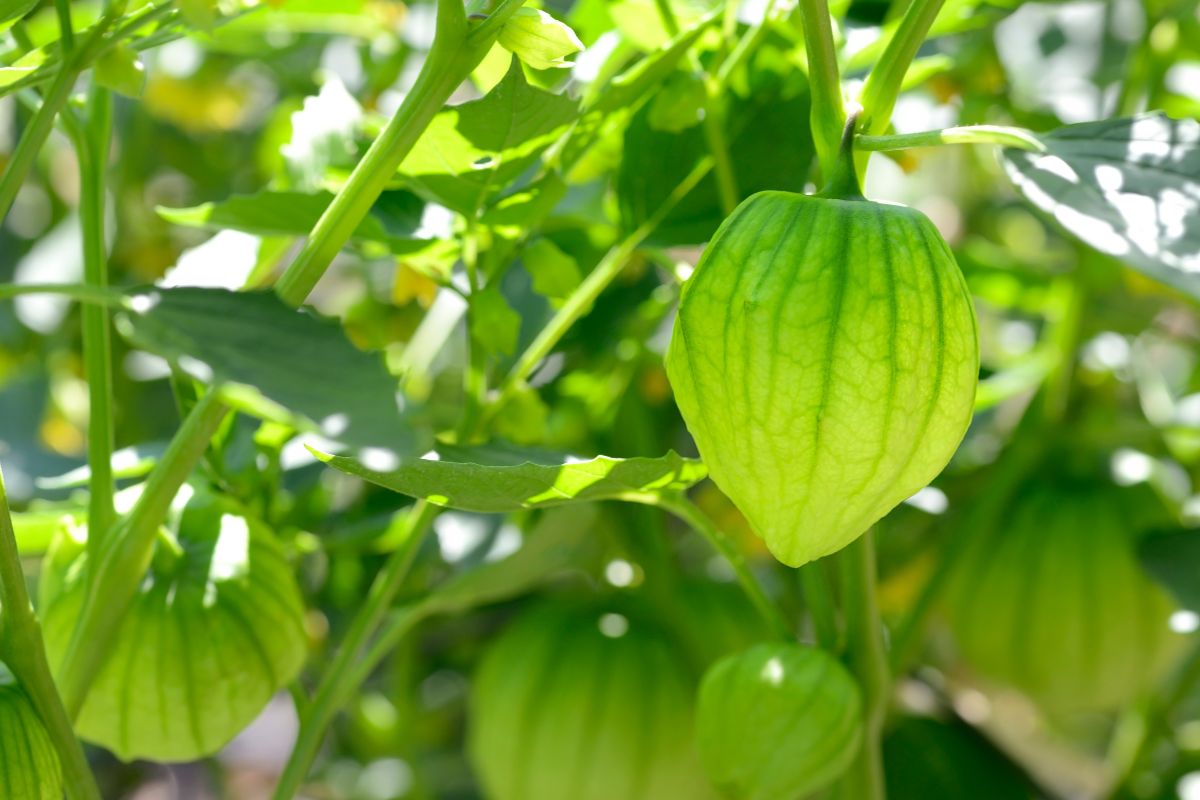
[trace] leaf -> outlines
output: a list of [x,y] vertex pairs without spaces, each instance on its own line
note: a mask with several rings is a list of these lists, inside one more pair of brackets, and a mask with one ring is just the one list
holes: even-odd
[[338,325],[311,312],[291,309],[270,292],[241,292],[204,288],[154,288],[133,297],[130,309],[117,316],[118,329],[136,346],[159,355],[200,380],[226,386],[227,398],[241,409],[260,416],[301,424],[301,429],[317,429],[322,435],[351,445],[393,447],[403,452],[423,451],[427,444],[414,412],[399,393],[397,381],[386,370],[380,356],[355,349]]
[[522,262],[532,279],[534,291],[546,297],[554,299],[565,298],[581,283],[582,277],[577,264],[571,256],[564,252],[549,239],[539,238],[528,245],[523,253]]
[[584,46],[571,28],[540,9],[524,7],[518,10],[501,29],[497,42],[534,69],[572,68],[573,64],[564,59],[583,50]]
[[438,458],[396,459],[388,454],[376,454],[373,466],[350,457],[333,456],[315,451],[314,455],[334,468],[405,495],[425,499],[436,505],[474,512],[500,513],[579,502],[605,500],[642,501],[663,492],[683,490],[704,478],[707,473],[701,461],[682,458],[672,451],[660,458],[617,459],[601,456],[585,461],[531,462],[500,466],[487,464],[488,452],[477,448],[442,449]]
[[[157,212],[163,218],[177,225],[216,230],[235,230],[259,236],[307,236],[332,200],[333,195],[327,192],[310,193],[277,191],[263,191],[252,194],[234,195],[222,201],[181,208],[158,208]],[[386,245],[393,254],[401,255],[419,251],[429,245],[429,240],[417,238],[416,233],[420,220],[420,201],[408,192],[388,192],[383,196],[401,195],[388,201],[392,205],[405,205],[409,211],[407,218],[398,218],[397,231],[390,232],[375,211],[360,223],[351,238],[358,242],[378,242]]]
[[4,23],[8,23],[20,19],[35,8],[40,0],[0,0],[0,30],[4,30]]
[[559,174],[551,173],[545,177],[492,203],[480,216],[480,223],[490,226],[514,226],[528,228],[534,228],[550,213],[566,193],[566,186]]
[[1001,157],[1008,176],[1027,201],[1051,217],[1068,232],[1099,251],[1119,259],[1153,279],[1200,299],[1200,121],[1174,120],[1159,112],[1132,117],[1066,126],[1038,137],[1046,149],[1041,153],[1005,149]]
[[511,356],[515,352],[520,330],[521,317],[509,304],[497,286],[489,286],[473,294],[470,299],[469,320],[470,334],[475,343],[488,352],[496,352]]
[[1138,543],[1138,555],[1143,567],[1153,578],[1170,592],[1184,609],[1200,613],[1200,532],[1192,529],[1149,533]]
[[524,593],[550,576],[580,562],[588,551],[595,548],[596,538],[587,535],[596,512],[585,508],[560,509],[547,511],[526,536],[520,549],[508,557],[459,574],[442,584],[413,608],[414,613],[423,618],[434,615],[458,613]]
[[140,96],[145,86],[146,80],[145,68],[136,51],[127,44],[122,43],[104,53],[94,65],[93,73],[98,84],[125,96],[135,98]]
[[533,163],[578,116],[578,103],[570,98],[529,86],[520,63],[514,59],[507,75],[494,89],[481,99],[443,110],[435,118],[401,166],[400,171],[404,178],[419,194],[466,216],[473,216],[492,196],[505,188]]

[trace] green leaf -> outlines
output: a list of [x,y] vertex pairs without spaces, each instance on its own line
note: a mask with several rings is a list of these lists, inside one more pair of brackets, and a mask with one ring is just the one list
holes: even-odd
[[1063,229],[1094,248],[1124,262],[1149,277],[1200,299],[1200,121],[1174,120],[1159,112],[1133,117],[1072,125],[1038,136],[1046,151],[1041,153],[1004,149],[1002,163],[1017,189],[1031,205],[1053,218]]
[[470,334],[474,342],[488,352],[495,352],[511,355],[515,352],[520,330],[521,317],[511,306],[497,287],[490,286],[471,295],[470,301],[469,320]]
[[435,118],[399,169],[403,177],[419,194],[466,216],[473,216],[494,195],[509,185],[537,159],[578,116],[578,103],[570,98],[532,87],[527,83],[520,63],[514,59],[507,75],[494,89],[481,99],[443,110]]
[[127,44],[122,43],[104,53],[95,64],[93,70],[97,83],[122,95],[135,98],[140,96],[146,83],[145,67],[136,51]]
[[[727,112],[729,151],[742,198],[766,189],[795,190],[806,182],[813,157],[813,146],[808,133],[809,101],[806,93],[783,99],[768,98],[745,101],[735,98]],[[648,104],[639,109],[625,131],[623,156],[616,182],[623,223],[627,230],[634,230],[656,213],[668,196],[709,150],[701,126],[694,126],[678,133],[656,130],[651,122],[655,104]],[[710,174],[674,208],[646,241],[661,246],[706,243],[726,215],[721,205],[715,177]]]
[[[437,459],[401,459],[396,465],[376,463],[373,467],[353,458],[328,455],[314,451],[316,456],[336,469],[405,495],[424,499],[437,505],[474,512],[499,513],[585,501],[612,500],[642,501],[664,492],[683,490],[703,479],[707,473],[701,461],[683,458],[672,452],[660,458],[617,459],[601,456],[585,461],[561,460],[555,463],[535,463],[528,461],[513,465],[492,465],[489,451],[478,448],[442,448]],[[388,461],[385,455],[375,461]]]
[[539,238],[526,247],[521,261],[532,278],[534,291],[546,297],[558,300],[567,297],[583,280],[576,261],[547,238]]
[[552,509],[546,512],[526,535],[520,549],[509,557],[459,574],[442,584],[413,608],[414,613],[421,617],[462,612],[522,594],[556,573],[584,560],[588,552],[596,548],[597,540],[588,534],[596,512],[586,508]]
[[584,46],[571,28],[540,9],[521,7],[502,28],[497,41],[503,47],[534,69],[570,68],[574,65],[564,59],[583,50]]
[[389,447],[404,452],[423,451],[428,443],[416,415],[400,394],[397,381],[386,370],[381,356],[355,349],[337,323],[310,312],[291,309],[270,292],[240,292],[203,288],[148,289],[131,300],[131,308],[117,316],[118,329],[135,345],[162,357],[197,378],[223,386],[230,402],[248,413],[284,421],[351,445]]
[[496,200],[480,215],[480,223],[490,226],[514,226],[526,228],[536,227],[554,208],[566,193],[566,185],[558,174],[552,173],[526,187]]
[[1143,567],[1153,578],[1170,592],[1184,609],[1200,612],[1200,555],[1200,530],[1177,530],[1151,533],[1142,538],[1138,545],[1138,554]]
[[696,74],[689,72],[675,72],[651,102],[648,117],[648,123],[654,130],[675,133],[688,129],[700,123],[704,116],[704,108],[707,101],[707,93],[702,79]]
[[[310,193],[277,191],[262,191],[253,194],[233,195],[225,200],[183,208],[157,208],[158,214],[169,222],[183,226],[215,230],[231,229],[260,236],[307,236],[332,200],[333,195],[327,192]],[[362,221],[352,237],[353,241],[383,243],[393,254],[402,255],[420,251],[430,244],[430,240],[415,237],[420,220],[421,202],[408,192],[387,192],[380,200],[395,206],[404,205],[407,214],[397,218],[396,230],[389,231],[382,220],[373,213]]]
[[0,30],[6,28],[5,23],[12,22],[21,18],[34,9],[40,0],[0,0]]
[[926,718],[907,717],[900,720],[888,734],[883,746],[888,796],[896,798],[920,797],[924,800],[958,800],[968,796],[974,800],[1030,800],[1043,796],[1019,767],[985,737],[968,725],[958,721],[949,723]]
[[337,78],[330,78],[322,86],[317,95],[305,98],[302,109],[291,115],[292,133],[291,140],[280,149],[289,174],[296,188],[308,191],[320,188],[324,183],[328,168],[336,166],[351,166],[357,155],[355,137],[363,123],[362,107]]

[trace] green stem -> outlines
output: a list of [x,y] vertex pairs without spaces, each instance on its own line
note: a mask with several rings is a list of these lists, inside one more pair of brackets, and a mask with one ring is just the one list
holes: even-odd
[[[88,303],[82,305],[82,340],[85,375],[89,391],[88,460],[90,472],[88,528],[88,553],[98,558],[100,545],[116,518],[113,501],[115,485],[112,469],[112,453],[114,448],[112,355],[109,309],[103,305]],[[110,92],[98,87],[91,87],[86,112],[87,125],[75,141],[81,180],[80,211],[83,245],[85,284],[106,292],[108,286],[108,274],[104,233],[105,205],[105,179],[112,125],[112,102]]]
[[61,69],[44,96],[42,104],[24,131],[0,180],[0,221],[5,218],[54,123],[54,119],[67,101],[79,72],[73,69]]
[[768,625],[781,639],[790,640],[794,635],[790,626],[777,607],[770,599],[754,576],[742,554],[722,531],[714,525],[707,515],[682,493],[662,495],[655,500],[654,504],[670,512],[702,536],[731,566],[742,589]]
[[807,57],[812,100],[811,126],[823,178],[827,181],[833,173],[838,157],[846,116],[840,81],[839,68],[831,18],[826,0],[799,0]]
[[866,79],[861,96],[863,111],[860,130],[869,134],[883,133],[887,128],[906,73],[928,33],[945,0],[912,0],[896,31],[888,42],[881,57]]
[[1034,152],[1044,152],[1045,147],[1031,131],[1019,128],[989,125],[955,127],[917,133],[888,135],[858,135],[855,140],[856,149],[867,151],[892,151],[952,144],[984,144],[1011,147]]
[[385,620],[439,509],[423,501],[417,501],[408,513],[406,531],[398,548],[394,551],[375,578],[368,595],[353,620],[351,627],[313,696],[302,721],[298,738],[274,793],[275,800],[290,800],[296,796],[313,763],[330,723],[364,675],[359,668],[371,640]]
[[505,22],[523,4],[524,0],[504,0],[488,19],[470,29],[461,0],[438,0],[437,28],[433,45],[414,85],[397,111],[357,165],[317,223],[303,249],[277,283],[276,292],[289,304],[297,306],[303,303],[326,269],[357,228],[396,173],[404,159],[453,92],[470,74],[490,49]]
[[136,593],[152,554],[159,527],[177,493],[207,448],[211,438],[228,411],[215,390],[209,390],[194,406],[145,483],[142,493],[131,513],[115,527],[108,537],[99,562],[89,562],[88,592],[62,664],[60,685],[67,710],[72,719],[77,718],[91,685],[108,657],[116,631]]
[[84,303],[101,305],[111,307],[124,307],[127,303],[128,297],[121,291],[84,284],[52,284],[0,284],[0,300],[26,295],[39,294],[58,294]]
[[843,646],[842,638],[838,624],[832,588],[825,570],[825,563],[819,560],[802,566],[799,571],[804,602],[812,622],[817,644],[823,649],[831,653],[840,653]]
[[80,743],[75,735],[69,718],[54,683],[46,656],[40,623],[33,611],[27,592],[2,474],[0,475],[0,632],[0,655],[28,694],[58,753],[69,796],[77,800],[100,800],[100,794]]
[[565,333],[590,310],[594,302],[620,273],[630,257],[671,211],[703,178],[711,170],[713,163],[711,156],[699,161],[690,174],[677,186],[653,215],[608,252],[519,357],[501,382],[497,393],[481,416],[477,430],[484,430],[515,392],[521,384],[553,349]]
[[716,81],[710,78],[705,80],[705,89],[706,95],[702,125],[707,147],[713,159],[713,169],[723,214],[728,217],[736,208],[740,197],[736,175],[730,155],[730,148],[725,132],[725,114],[721,104],[721,85]]
[[859,682],[863,697],[864,727],[860,751],[842,782],[843,797],[855,800],[884,800],[886,795],[881,748],[882,730],[889,704],[891,679],[882,635],[883,630],[875,594],[877,576],[873,532],[869,531],[840,552],[838,559],[841,570],[842,598],[847,631],[847,645],[849,666]]
[[74,49],[74,33],[69,0],[54,0],[60,31],[61,51],[68,56]]

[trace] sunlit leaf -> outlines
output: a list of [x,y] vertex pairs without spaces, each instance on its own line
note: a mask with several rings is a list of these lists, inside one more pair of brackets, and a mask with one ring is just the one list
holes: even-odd
[[1066,126],[1038,137],[1046,149],[1041,153],[1005,149],[1002,157],[1008,175],[1025,199],[1055,220],[1061,227],[1097,250],[1121,260],[1154,279],[1200,298],[1200,121],[1173,120],[1158,112],[1134,117]]
[[528,85],[519,62],[514,59],[506,77],[482,99],[446,109],[437,115],[400,168],[405,181],[424,197],[471,217],[495,194],[504,189],[533,163],[576,118],[579,107],[575,100]]
[[135,345],[164,358],[200,380],[226,386],[228,399],[249,412],[289,422],[305,422],[302,427],[350,445],[392,447],[408,453],[426,446],[416,415],[399,391],[398,383],[385,369],[382,357],[355,349],[336,323],[310,312],[291,309],[270,292],[233,292],[217,288],[150,289],[132,297],[132,309],[118,315],[118,328]]
[[662,492],[683,490],[707,476],[702,462],[681,457],[672,452],[660,458],[617,459],[601,456],[585,461],[564,460],[554,463],[488,464],[490,454],[484,449],[457,448],[439,451],[438,458],[401,459],[386,453],[376,453],[367,461],[319,453],[315,455],[334,468],[392,490],[442,506],[469,511],[497,513],[576,502],[604,500],[644,500]]
[[521,317],[511,306],[497,287],[491,286],[472,295],[469,316],[470,333],[473,341],[487,352],[496,352],[512,356],[516,347],[520,329]]

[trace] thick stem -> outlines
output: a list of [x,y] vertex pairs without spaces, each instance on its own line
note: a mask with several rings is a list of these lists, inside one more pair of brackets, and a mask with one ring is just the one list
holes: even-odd
[[706,514],[683,494],[667,494],[658,498],[655,504],[668,511],[699,533],[731,566],[740,586],[770,628],[781,638],[789,640],[793,637],[793,631],[777,607],[769,598],[753,574],[741,553],[723,532],[713,524]]
[[406,528],[400,544],[377,575],[365,600],[307,708],[296,743],[274,793],[275,800],[289,800],[296,796],[316,756],[330,723],[364,675],[359,668],[370,642],[384,621],[440,508],[418,500],[408,513]]
[[45,653],[41,628],[30,603],[26,588],[2,474],[0,474],[0,598],[0,655],[28,694],[57,751],[69,795],[76,800],[100,800],[100,794],[88,765],[81,745],[75,735],[69,718],[54,683]]
[[1045,147],[1032,132],[1024,129],[1003,126],[977,125],[906,134],[888,135],[860,135],[856,137],[855,148],[866,151],[894,151],[914,148],[933,147],[948,144],[984,144],[1015,148],[1035,152],[1043,152]]
[[831,18],[826,0],[799,0],[807,57],[812,99],[811,126],[823,178],[827,181],[833,174],[838,157],[846,116],[840,82],[839,68]]
[[302,304],[334,258],[364,219],[417,141],[454,91],[486,55],[504,23],[525,0],[507,0],[485,21],[469,32],[461,0],[439,0],[437,29],[433,45],[414,85],[397,111],[357,165],[317,223],[303,249],[278,281],[275,291],[289,304],[296,306]]
[[861,96],[863,111],[861,129],[867,134],[879,134],[887,129],[904,77],[942,6],[945,0],[912,0],[894,35],[888,42],[879,60],[866,79]]
[[77,718],[91,685],[108,657],[116,631],[134,597],[150,560],[159,525],[166,516],[175,496],[208,446],[209,441],[229,409],[218,399],[216,390],[209,390],[194,406],[150,475],[134,508],[111,532],[98,562],[91,562],[87,596],[60,669],[60,684],[65,705],[72,719]]
[[864,724],[861,749],[841,783],[842,797],[855,800],[884,800],[886,795],[881,748],[882,730],[889,703],[891,679],[883,639],[883,630],[875,594],[876,568],[873,532],[869,531],[842,550],[838,557],[841,570],[843,608],[846,621],[848,663],[859,683],[863,698]]
[[[84,368],[89,391],[88,458],[90,474],[88,528],[88,553],[98,559],[101,544],[116,518],[113,500],[115,485],[112,469],[114,442],[112,399],[113,388],[110,317],[108,308],[101,304],[86,303],[81,306]],[[82,229],[85,284],[105,292],[109,284],[104,233],[105,209],[105,178],[112,124],[112,104],[110,92],[94,86],[90,93],[86,111],[86,125],[75,138],[81,177],[80,214]]]
[[802,566],[799,571],[804,602],[813,626],[816,642],[823,649],[831,653],[840,653],[843,646],[836,613],[836,603],[823,561],[814,561]]

